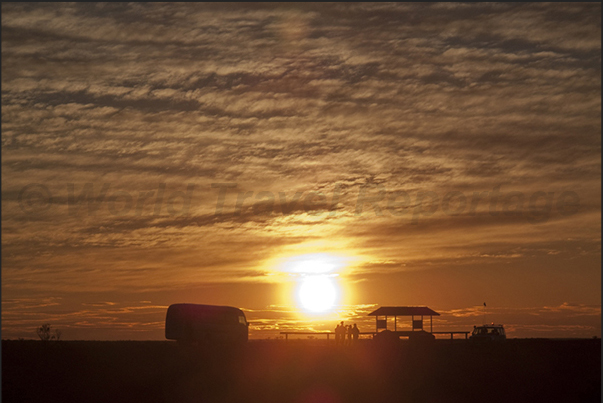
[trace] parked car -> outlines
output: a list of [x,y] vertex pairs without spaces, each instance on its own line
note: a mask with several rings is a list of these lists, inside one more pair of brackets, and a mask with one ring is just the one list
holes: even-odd
[[248,341],[248,323],[242,310],[235,307],[193,304],[173,304],[167,309],[165,328],[165,338],[185,343],[221,344],[228,343],[239,343]]
[[474,342],[497,342],[506,340],[506,335],[505,330],[503,325],[497,324],[489,324],[491,325],[474,326],[474,329],[469,339]]

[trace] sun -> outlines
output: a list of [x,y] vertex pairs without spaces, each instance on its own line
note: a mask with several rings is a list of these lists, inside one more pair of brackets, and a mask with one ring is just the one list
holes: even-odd
[[327,311],[334,307],[338,294],[336,285],[332,277],[324,275],[311,275],[303,278],[297,292],[299,302],[304,309],[310,312],[319,313]]
[[334,315],[344,298],[349,298],[349,291],[341,275],[345,271],[349,257],[330,253],[314,253],[290,256],[284,259],[280,264],[279,271],[286,273],[291,281],[283,282],[284,286],[282,290],[283,299],[286,304],[294,303],[305,314],[306,320],[308,315],[315,319],[319,317],[323,318]]

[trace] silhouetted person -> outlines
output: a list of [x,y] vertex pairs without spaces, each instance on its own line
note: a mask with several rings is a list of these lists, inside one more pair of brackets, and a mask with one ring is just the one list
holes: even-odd
[[498,336],[499,334],[498,330],[496,329],[495,328],[492,332],[493,337],[494,336]]
[[346,329],[343,321],[337,326],[336,331],[336,336],[337,344],[341,344],[342,346],[345,342],[345,339]]
[[352,338],[353,334],[352,327],[353,326],[349,325],[347,327],[347,345],[351,345],[352,343]]
[[352,330],[353,340],[353,342],[355,345],[359,337],[360,332],[356,324],[354,324]]
[[347,326],[343,325],[343,321],[342,323],[341,334],[341,343],[342,345],[346,345],[346,344]]

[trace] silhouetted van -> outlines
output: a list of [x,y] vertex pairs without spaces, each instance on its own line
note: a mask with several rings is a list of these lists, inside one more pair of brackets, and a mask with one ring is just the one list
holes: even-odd
[[185,343],[206,343],[210,344],[247,342],[248,338],[248,323],[242,310],[235,307],[193,304],[174,304],[168,307],[166,316],[165,333],[165,338]]

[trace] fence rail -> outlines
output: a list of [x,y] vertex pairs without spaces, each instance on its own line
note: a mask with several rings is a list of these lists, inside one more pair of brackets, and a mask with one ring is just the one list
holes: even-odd
[[450,337],[452,341],[454,338],[454,334],[464,334],[465,337],[463,338],[467,339],[468,338],[468,334],[472,332],[466,331],[442,331],[438,332],[430,332],[433,334],[450,334]]
[[[297,332],[281,331],[280,334],[285,335],[285,339],[288,340],[288,335],[326,335],[329,341],[331,335],[335,335],[335,332]],[[450,334],[450,339],[453,340],[454,338],[454,334],[464,334],[466,340],[471,332],[467,331],[441,331],[437,332],[428,332],[434,334]],[[378,332],[361,332],[358,334],[363,335],[369,334],[373,335]]]
[[[327,340],[329,340],[331,335],[335,335],[335,333],[333,332],[288,332],[282,331],[279,333],[285,335],[285,339],[288,340],[288,335],[325,335],[327,336]],[[373,335],[377,332],[362,332],[358,333],[361,335],[365,334],[369,334]]]

